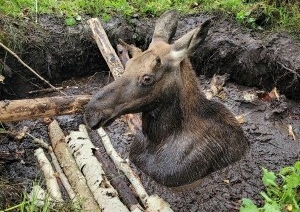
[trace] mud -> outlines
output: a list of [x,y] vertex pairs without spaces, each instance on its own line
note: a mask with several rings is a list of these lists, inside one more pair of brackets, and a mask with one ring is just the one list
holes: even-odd
[[[275,99],[266,101],[259,98],[253,101],[244,100],[246,95],[256,93],[258,89],[241,86],[228,82],[225,86],[222,98],[214,97],[215,101],[220,101],[226,105],[237,115],[245,114],[245,122],[242,126],[250,143],[250,149],[242,160],[204,178],[198,186],[192,189],[181,192],[160,185],[131,165],[141,178],[146,189],[149,194],[158,194],[171,204],[173,211],[238,211],[242,198],[250,198],[258,204],[262,204],[262,199],[259,193],[263,188],[261,180],[261,171],[262,167],[275,171],[287,165],[293,165],[295,161],[299,160],[300,150],[299,136],[300,132],[300,104],[281,96],[279,100]],[[0,134],[0,152],[9,151],[12,155],[11,159],[1,158],[1,177],[9,179],[11,183],[23,183],[24,187],[29,188],[32,182],[43,178],[37,163],[33,155],[33,150],[38,147],[27,137],[20,141],[17,141],[11,137]],[[123,116],[109,126],[107,130],[115,148],[123,158],[128,158],[128,152],[132,138]],[[63,92],[71,94],[96,93],[95,87],[102,86],[108,82],[108,78],[98,74],[78,81],[70,80],[63,83],[70,87]],[[47,124],[43,119],[18,122],[11,125],[5,125],[6,128],[20,130],[25,126],[29,127],[31,134],[37,137],[41,137],[48,143]],[[65,133],[78,129],[79,124],[83,123],[82,115],[73,115],[56,117]],[[199,84],[205,91],[210,89],[210,79],[199,75]],[[288,133],[288,124],[293,126],[294,133],[299,137],[295,142]],[[100,152],[104,152],[100,144],[100,138],[93,134],[95,145],[100,147]]]

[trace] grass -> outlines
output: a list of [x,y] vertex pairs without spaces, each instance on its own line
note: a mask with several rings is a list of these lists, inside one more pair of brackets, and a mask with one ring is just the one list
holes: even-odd
[[216,12],[228,15],[235,18],[239,23],[255,29],[260,29],[265,28],[269,29],[282,30],[299,33],[300,29],[300,0],[294,0],[283,1],[279,0],[184,0],[105,0],[12,0],[1,0],[0,9],[0,13],[17,18],[30,18],[36,21],[39,14],[51,14],[68,19],[65,24],[69,25],[76,24],[76,20],[80,20],[80,16],[84,14],[101,17],[103,20],[107,20],[112,16],[117,14],[128,18],[134,14],[141,16],[157,16],[167,10],[176,8],[183,14],[192,14],[200,12]]
[[284,167],[277,175],[273,172],[263,168],[263,175],[262,180],[265,187],[265,190],[260,193],[264,200],[264,206],[258,207],[249,199],[244,198],[242,204],[240,212],[279,212],[283,211],[288,212],[300,212],[300,160],[293,165],[294,166]]
[[16,211],[25,212],[35,212],[39,211],[46,212],[67,212],[72,211],[77,212],[82,212],[82,210],[76,207],[74,203],[70,201],[61,203],[53,202],[48,194],[41,194],[41,187],[38,185],[43,183],[41,182],[34,182],[32,187],[34,188],[30,198],[28,198],[28,194],[24,191],[24,185],[18,184],[12,184],[7,180],[0,178],[0,212],[12,212]]

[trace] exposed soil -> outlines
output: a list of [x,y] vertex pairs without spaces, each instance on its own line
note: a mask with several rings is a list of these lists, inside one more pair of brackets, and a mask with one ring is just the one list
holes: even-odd
[[[250,143],[250,149],[242,160],[228,167],[214,173],[204,178],[199,186],[187,191],[180,192],[161,186],[140,171],[135,169],[141,178],[146,189],[150,194],[155,193],[159,195],[169,202],[174,211],[235,211],[239,208],[241,199],[245,197],[250,198],[258,204],[262,204],[262,199],[259,193],[263,188],[261,180],[261,167],[276,171],[287,165],[293,165],[295,161],[300,160],[300,104],[296,101],[300,94],[299,72],[300,64],[300,47],[298,42],[284,35],[257,35],[253,32],[242,30],[227,20],[215,19],[215,23],[206,42],[196,55],[192,58],[193,64],[197,73],[206,75],[199,75],[199,84],[205,90],[209,89],[210,78],[215,73],[221,74],[230,73],[230,80],[225,86],[222,98],[214,97],[215,101],[221,101],[226,105],[237,115],[245,114],[245,122],[242,126]],[[107,68],[88,32],[80,33],[86,29],[84,24],[73,27],[64,27],[60,22],[56,26],[55,21],[48,17],[41,17],[41,31],[47,30],[49,40],[45,40],[47,48],[35,47],[33,39],[24,44],[23,55],[25,61],[47,78],[59,85],[63,80],[64,91],[69,94],[91,94],[96,92],[98,88],[108,83],[110,79],[105,73],[92,74],[100,70],[106,72]],[[20,183],[27,188],[35,180],[43,178],[33,154],[37,146],[27,137],[20,141],[5,134],[0,134],[0,176],[9,180],[12,184]],[[128,42],[135,43],[143,48],[150,42],[149,28],[153,28],[153,21],[142,22],[133,18],[131,26],[125,25],[123,20],[115,19],[105,25],[113,45],[119,35]],[[30,74],[26,75],[21,79],[16,72],[27,72],[13,59],[7,57],[6,63],[14,72],[6,78],[6,85],[0,88],[0,99],[9,98],[17,98],[28,96],[27,92],[37,88],[27,81],[37,83]],[[115,148],[126,159],[133,135],[127,134],[129,130],[122,117],[108,127],[108,131]],[[20,130],[25,126],[29,127],[31,134],[37,137],[41,137],[48,143],[47,125],[43,119],[38,119],[9,124],[4,122],[4,128]],[[56,117],[65,133],[71,130],[77,130],[79,125],[83,123],[82,114]],[[276,86],[282,95],[279,100],[275,99],[268,100],[260,98],[254,101],[249,101],[244,98],[248,94],[256,94],[259,88],[269,91]],[[184,30],[178,31],[178,37],[208,16],[184,18],[180,23],[178,29],[184,26]],[[9,203],[10,198],[2,196],[0,191],[0,209],[5,208]],[[298,140],[294,141],[287,131],[290,124]],[[92,133],[95,144],[100,147],[101,152],[100,138]],[[35,55],[43,55],[40,59],[36,59]],[[67,37],[61,31],[68,31]],[[80,77],[75,80],[70,77]],[[48,95],[58,95],[56,92]],[[1,156],[5,152],[9,155]],[[285,95],[293,99],[287,99]],[[67,49],[63,48],[67,44]]]
[[[295,134],[300,136],[300,108],[298,103],[288,100],[282,96],[280,101],[276,100],[265,101],[261,99],[251,102],[244,99],[244,96],[250,93],[255,93],[257,89],[235,85],[231,83],[227,83],[225,87],[226,95],[221,99],[214,97],[215,101],[220,101],[227,105],[236,115],[245,114],[245,123],[242,125],[250,142],[251,147],[249,151],[242,160],[226,168],[212,174],[205,178],[198,187],[182,192],[178,192],[160,185],[138,170],[136,170],[142,180],[145,187],[150,194],[155,193],[161,196],[170,203],[174,211],[234,211],[238,209],[242,198],[247,197],[252,199],[259,204],[263,201],[258,193],[263,189],[261,180],[261,168],[264,167],[271,170],[277,171],[281,168],[287,165],[293,165],[295,161],[299,160],[300,150],[300,145],[299,141],[294,141],[288,133],[288,124],[292,125]],[[28,137],[19,142],[10,137],[1,135],[0,140],[0,152],[7,151],[11,154],[11,158],[0,158],[2,164],[1,171],[1,176],[10,180],[15,183],[24,183],[27,188],[34,180],[43,178],[33,155],[33,150],[38,147],[32,143]],[[122,157],[127,158],[132,136],[128,134],[129,130],[123,118],[120,118],[108,127],[109,134],[115,147]],[[70,81],[66,82],[70,87],[65,92],[74,94],[91,93],[95,91],[95,87],[99,85],[104,85],[103,81],[108,79],[99,74],[79,81]],[[15,123],[13,127],[20,131],[25,126],[29,127],[31,134],[37,137],[41,137],[48,142],[49,140],[47,133],[47,124],[42,120],[31,120]],[[56,117],[65,133],[78,129],[79,124],[83,123],[82,115],[73,115]],[[199,76],[199,83],[203,89],[209,89],[209,80],[203,76]],[[100,144],[100,138],[93,133],[91,133],[96,146],[100,147],[100,151],[104,152]],[[4,125],[9,128],[9,125]],[[78,88],[72,86],[78,86]]]

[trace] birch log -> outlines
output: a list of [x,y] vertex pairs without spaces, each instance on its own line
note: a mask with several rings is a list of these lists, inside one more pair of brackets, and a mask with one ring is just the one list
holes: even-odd
[[119,168],[126,176],[132,185],[136,193],[139,197],[146,209],[146,211],[153,212],[169,212],[173,211],[170,207],[170,205],[158,196],[157,195],[153,195],[149,196],[143,186],[140,180],[135,174],[130,167],[126,161],[121,158],[113,147],[108,136],[104,130],[103,128],[99,128],[97,131],[100,136],[102,140],[102,142],[108,154],[114,162],[117,168]]
[[52,147],[41,138],[37,138],[30,134],[31,133],[26,133],[26,135],[30,137],[34,143],[38,144],[41,147],[47,150],[51,157],[52,162],[55,169],[59,176],[60,180],[67,192],[69,197],[73,202],[75,205],[76,207],[77,201],[76,196],[67,178],[63,172],[56,157],[56,156],[53,151]]
[[93,153],[95,147],[90,140],[84,125],[79,125],[79,131],[71,131],[69,135],[66,137],[66,141],[70,150],[75,158],[77,165],[84,175],[87,181],[87,183],[96,200],[100,207],[103,212],[110,212],[114,211],[125,212],[129,212],[126,206],[122,203],[118,197],[118,192],[112,187],[110,183],[107,179],[102,167]]
[[52,199],[59,202],[63,202],[62,194],[61,193],[54,171],[50,162],[47,158],[42,148],[39,148],[35,150],[35,156],[36,156],[42,171],[45,177],[45,178],[47,189]]
[[49,135],[52,143],[52,147],[55,154],[64,172],[68,179],[76,194],[77,199],[79,200],[83,210],[96,212],[101,211],[92,194],[87,185],[84,177],[80,171],[65,142],[65,138],[64,134],[59,126],[58,122],[55,119],[49,126]]
[[60,115],[72,114],[82,112],[84,107],[92,97],[89,95],[79,95],[77,96],[48,97],[32,99],[14,100],[6,100],[0,101],[0,121],[3,122],[18,121],[27,119],[31,119],[43,117],[48,117]]

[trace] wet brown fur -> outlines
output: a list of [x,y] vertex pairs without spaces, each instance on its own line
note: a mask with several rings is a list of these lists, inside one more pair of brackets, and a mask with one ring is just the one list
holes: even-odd
[[[183,43],[171,45],[165,42],[168,38],[161,40],[159,36],[154,39],[148,50],[137,55],[126,63],[125,72],[121,78],[101,89],[93,98],[87,107],[85,115],[87,124],[93,128],[103,125],[123,114],[142,112],[142,130],[137,133],[129,154],[131,161],[144,172],[161,184],[172,187],[184,186],[192,183],[215,171],[224,167],[240,159],[247,149],[248,143],[240,126],[231,112],[223,105],[217,102],[206,99],[198,87],[195,73],[188,59],[184,57],[178,65],[174,58],[178,58],[178,54],[173,57],[171,53],[175,49],[182,49],[181,45],[188,44],[197,45],[203,41],[207,33],[200,28],[200,31],[190,35],[179,41]],[[144,77],[151,75],[153,83],[145,85]],[[162,35],[161,26],[157,27]],[[192,46],[191,50],[197,47]],[[200,42],[198,37],[202,38]]]

